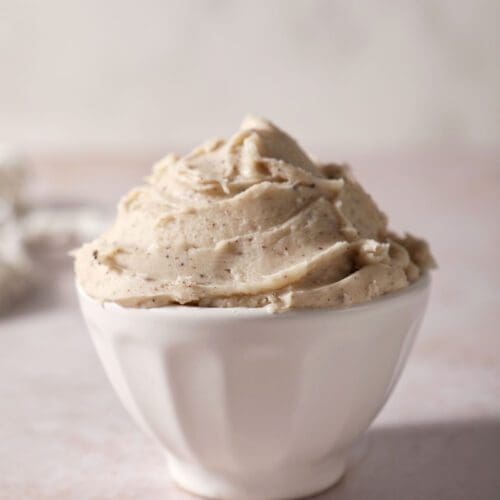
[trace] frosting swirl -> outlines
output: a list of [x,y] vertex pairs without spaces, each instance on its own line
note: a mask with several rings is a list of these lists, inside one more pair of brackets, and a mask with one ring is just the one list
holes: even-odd
[[354,179],[348,167],[333,164],[319,165],[312,160],[291,137],[266,120],[250,117],[243,122],[240,130],[230,139],[209,141],[183,157],[171,154],[156,164],[146,184],[134,189],[121,200],[116,221],[108,232],[74,252],[77,281],[91,297],[132,307],[154,307],[176,304],[228,307],[268,307],[274,310],[341,306],[367,301],[385,293],[402,288],[418,278],[421,272],[435,264],[424,241],[408,236],[402,240],[387,231],[387,218]]

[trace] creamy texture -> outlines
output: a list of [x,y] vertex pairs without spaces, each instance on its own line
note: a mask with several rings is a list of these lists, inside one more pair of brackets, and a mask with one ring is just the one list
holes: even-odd
[[116,221],[108,232],[74,252],[77,281],[90,296],[101,301],[113,301],[129,307],[156,307],[171,304],[229,307],[268,307],[273,310],[332,307],[361,303],[406,286],[435,264],[424,241],[408,236],[403,240],[388,232],[386,218],[344,165],[318,165],[285,133],[266,120],[248,117],[233,138],[208,142],[184,157],[169,155],[156,165],[146,184],[133,190],[121,200]]

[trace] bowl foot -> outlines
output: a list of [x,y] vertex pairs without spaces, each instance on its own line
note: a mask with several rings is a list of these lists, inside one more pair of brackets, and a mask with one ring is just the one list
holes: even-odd
[[283,468],[274,468],[268,472],[251,475],[241,470],[241,474],[207,469],[194,464],[181,461],[172,456],[168,456],[168,470],[173,481],[182,489],[200,496],[208,498],[228,500],[261,499],[271,500],[301,498],[324,491],[339,481],[345,472],[345,462],[343,458],[338,456],[329,457],[324,460],[313,463]]

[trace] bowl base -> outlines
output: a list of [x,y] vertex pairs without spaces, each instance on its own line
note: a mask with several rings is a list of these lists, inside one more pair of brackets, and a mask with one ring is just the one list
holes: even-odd
[[319,493],[331,487],[341,479],[345,471],[345,461],[343,457],[335,456],[329,457],[321,461],[294,467],[276,468],[254,477],[243,473],[239,475],[228,472],[211,470],[189,463],[181,461],[169,455],[167,461],[171,479],[183,490],[207,498],[227,500],[241,500],[256,499],[279,500],[301,498]]

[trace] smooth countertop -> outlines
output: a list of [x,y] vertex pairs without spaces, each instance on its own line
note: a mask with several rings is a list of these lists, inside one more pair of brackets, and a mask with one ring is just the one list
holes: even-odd
[[[411,357],[395,392],[360,445],[355,462],[342,482],[336,487],[316,498],[338,500],[362,499],[500,499],[500,268],[497,258],[500,246],[500,154],[454,152],[453,153],[397,154],[358,158],[352,161],[356,175],[388,214],[396,229],[408,229],[429,239],[440,267],[435,276],[429,310]],[[38,251],[38,286],[28,300],[0,319],[0,499],[192,499],[169,482],[161,450],[134,426],[118,401],[104,375],[77,308],[70,261],[62,251]],[[40,201],[83,201],[110,205],[122,191],[147,173],[150,155],[138,156],[132,161],[100,155],[84,158],[42,158],[36,165],[34,196]]]

